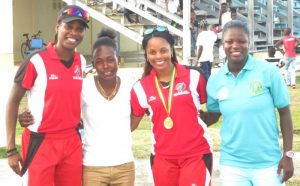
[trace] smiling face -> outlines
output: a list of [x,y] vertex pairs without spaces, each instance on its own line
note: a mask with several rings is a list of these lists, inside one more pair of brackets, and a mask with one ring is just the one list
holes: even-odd
[[148,42],[146,49],[147,60],[156,71],[160,71],[165,70],[172,67],[172,63],[171,58],[172,52],[173,52],[169,43],[164,39],[160,37],[152,37]]
[[112,47],[103,45],[96,48],[93,53],[93,63],[99,77],[100,78],[106,80],[116,79],[116,75],[118,68],[118,60],[116,54],[116,52]]
[[225,4],[221,4],[221,13],[223,13],[227,12],[228,6]]
[[230,28],[224,32],[222,38],[223,47],[227,57],[229,63],[234,64],[239,64],[244,63],[247,57],[249,48],[249,42],[247,34],[240,28]]
[[231,12],[231,19],[233,20],[237,19],[237,12]]
[[85,27],[82,21],[76,20],[66,23],[62,22],[58,24],[57,24],[56,28],[57,38],[57,42],[56,44],[58,48],[63,48],[69,50],[73,50],[80,44],[83,39],[85,31]]

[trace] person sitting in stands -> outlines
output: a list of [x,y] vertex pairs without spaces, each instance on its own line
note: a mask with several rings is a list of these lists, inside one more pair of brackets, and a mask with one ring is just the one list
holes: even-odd
[[[138,14],[136,14],[130,10],[125,8],[124,11],[124,15],[130,24],[135,23],[139,24],[137,23],[139,23],[139,18]],[[136,0],[125,0],[130,3],[132,3],[135,7],[137,4]],[[135,22],[130,16],[131,14],[135,14]]]
[[283,60],[280,59],[282,58],[275,57],[276,51],[276,49],[272,46],[268,48],[268,56],[265,60],[276,66],[280,68],[282,68],[285,64]]

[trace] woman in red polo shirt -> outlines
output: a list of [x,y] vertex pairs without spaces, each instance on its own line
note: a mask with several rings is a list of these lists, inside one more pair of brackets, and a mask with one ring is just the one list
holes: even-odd
[[[23,182],[25,185],[38,186],[44,185],[81,186],[82,174],[82,146],[80,138],[76,129],[80,121],[80,98],[82,86],[83,70],[86,64],[84,57],[74,50],[82,42],[89,20],[88,13],[78,6],[72,5],[61,9],[57,18],[55,43],[49,43],[46,48],[32,54],[26,61],[22,63],[15,77],[14,84],[7,105],[6,116],[7,138],[7,148],[8,164],[16,174],[24,177]],[[33,124],[24,129],[22,140],[22,158],[16,149],[15,141],[16,125],[20,102],[26,91],[27,92],[28,102],[28,107],[36,120]]]
[[143,78],[135,84],[131,93],[132,119],[132,129],[135,129],[146,111],[148,113],[152,123],[152,130],[154,139],[151,162],[154,181],[156,186],[171,186],[178,185],[182,186],[189,185],[209,185],[211,180],[212,160],[212,154],[210,139],[206,125],[198,116],[198,110],[200,110],[200,105],[206,102],[206,82],[204,76],[197,71],[178,64],[174,47],[174,41],[173,37],[169,32],[166,27],[158,27],[154,29],[145,30],[142,45],[145,52],[145,65]]

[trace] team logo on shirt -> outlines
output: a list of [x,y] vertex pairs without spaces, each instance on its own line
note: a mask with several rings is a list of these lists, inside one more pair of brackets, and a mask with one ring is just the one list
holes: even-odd
[[50,80],[54,80],[58,79],[58,76],[54,74],[50,74],[49,79]]
[[81,69],[77,64],[74,68],[74,72],[75,76],[74,74],[73,79],[82,80],[81,71]]
[[183,92],[184,91],[186,87],[185,83],[181,82],[183,83],[177,83],[175,87],[175,90],[177,90],[177,92]]
[[263,86],[261,82],[257,80],[250,82],[249,89],[250,89],[250,93],[255,95],[260,93],[263,92]]
[[174,93],[174,96],[182,95],[187,94],[189,94],[189,91],[186,90],[186,86],[184,82],[180,82],[182,83],[177,83],[175,86],[175,91],[176,89],[177,93]]
[[228,89],[226,86],[224,86],[220,88],[217,94],[217,98],[220,100],[224,100],[228,98],[229,94],[229,90]]
[[150,102],[156,100],[156,97],[154,96],[150,96],[148,100],[148,102]]

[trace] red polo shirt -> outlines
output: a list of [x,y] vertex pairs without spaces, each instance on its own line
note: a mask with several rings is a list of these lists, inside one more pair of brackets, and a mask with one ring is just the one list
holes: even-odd
[[[198,115],[198,111],[200,108],[200,104],[206,103],[206,82],[203,76],[198,71],[189,69],[180,64],[176,64],[176,74],[174,82],[174,89],[172,97],[172,104],[170,116],[174,123],[173,128],[167,130],[164,126],[164,121],[167,116],[167,113],[161,101],[155,85],[154,77],[156,76],[156,72],[152,69],[150,75],[137,82],[131,92],[131,99],[132,111],[135,116],[142,116],[147,109],[150,113],[150,117],[152,124],[154,152],[152,153],[168,158],[178,158],[191,156],[201,154],[211,153],[210,138],[207,132],[207,128],[205,124],[200,122]],[[162,92],[165,98],[165,102],[167,103],[169,89],[162,89]]]
[[24,88],[27,89],[28,102],[28,106],[35,119],[35,123],[27,128],[33,132],[58,133],[66,130],[73,129],[77,126],[80,120],[81,107],[80,106],[80,98],[82,86],[83,71],[86,62],[83,56],[76,52],[74,52],[74,60],[72,65],[68,68],[63,65],[54,48],[54,43],[50,43],[45,49],[33,55],[27,62],[23,62],[18,71],[15,78],[15,82],[19,84]]

